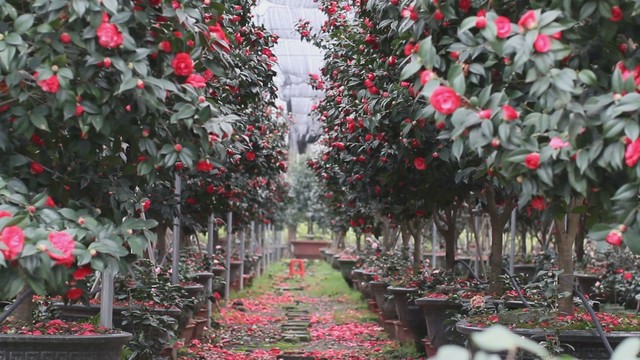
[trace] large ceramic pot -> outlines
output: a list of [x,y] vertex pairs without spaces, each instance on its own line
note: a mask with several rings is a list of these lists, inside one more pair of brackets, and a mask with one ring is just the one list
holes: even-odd
[[386,294],[383,298],[383,305],[380,309],[382,313],[383,318],[386,320],[394,320],[398,319],[397,311],[396,308],[395,303],[394,296],[390,294]]
[[240,271],[240,267],[242,263],[241,261],[236,260],[232,260],[230,264],[230,288],[237,290],[239,290],[241,282],[242,281],[243,281],[242,275],[243,275]]
[[534,264],[515,264],[514,267],[514,275],[517,274],[523,274],[523,275],[528,282],[532,282],[535,280],[536,274],[536,265]]
[[360,286],[360,290],[362,297],[366,300],[373,299],[373,295],[371,292],[369,283],[375,278],[376,274],[371,272],[363,271],[362,276],[362,280]]
[[130,341],[132,335],[125,332],[121,333],[83,336],[79,335],[16,335],[0,334],[0,359],[58,360],[67,359],[120,360],[123,346]]
[[340,255],[338,254],[336,254],[332,256],[331,263],[332,268],[337,269],[335,270],[340,270],[340,266],[338,262],[339,258],[340,260]]
[[419,351],[425,350],[421,341],[427,334],[427,328],[420,307],[415,304],[415,298],[418,293],[418,288],[408,288],[388,287],[387,291],[393,295],[397,314],[400,321],[413,335],[415,341],[416,347]]
[[204,286],[196,283],[197,284],[193,284],[183,285],[181,286],[187,293],[189,297],[194,298],[199,298],[203,293],[204,295]]
[[300,259],[323,259],[320,249],[325,248],[331,245],[331,242],[312,240],[293,240],[290,242],[291,246],[291,250],[294,257]]
[[331,263],[334,255],[335,255],[333,251],[330,249],[324,249],[324,252],[322,252],[323,258],[327,263]]
[[359,290],[360,290],[363,279],[364,278],[362,269],[354,269],[351,274],[352,282],[353,280],[354,289]]
[[373,296],[379,309],[382,309],[384,305],[384,298],[387,293],[387,289],[390,285],[388,283],[379,281],[369,281],[369,288]]
[[415,300],[415,303],[422,309],[423,315],[427,328],[427,335],[433,347],[437,348],[448,343],[446,335],[446,328],[445,321],[451,317],[449,310],[460,311],[463,307],[460,302],[452,301],[448,299],[444,299],[424,297]]
[[[81,304],[65,305],[61,303],[57,303],[52,305],[58,312],[58,316],[61,320],[68,321],[87,321],[91,318],[100,314],[100,305],[94,305],[86,306]],[[126,331],[132,331],[130,324],[123,325],[125,318],[124,312],[130,310],[128,307],[113,307],[113,323],[114,327],[122,329]],[[182,317],[182,312],[178,309],[149,309],[150,312],[156,315],[163,315],[168,316],[180,322]],[[4,359],[1,356],[0,359]]]
[[[527,329],[514,328],[510,329],[514,333],[533,340],[537,342],[546,341],[549,336],[553,337],[558,336],[559,343],[568,346],[563,346],[566,354],[583,360],[594,360],[609,359],[610,356],[596,330],[566,330],[558,331],[549,328],[539,329]],[[636,331],[632,332],[613,331],[606,334],[606,338],[614,349],[624,340],[631,337],[636,337],[640,336],[640,332]],[[477,327],[469,324],[465,319],[456,324],[456,330],[468,338],[471,333],[484,330],[484,328]],[[526,357],[523,359],[532,359],[535,357]]]
[[357,261],[356,259],[338,259],[338,262],[343,279],[346,281],[349,287],[353,287],[353,282],[351,278],[351,273]]
[[600,278],[596,276],[583,274],[574,274],[574,277],[578,283],[581,292],[586,295],[590,295],[592,291],[592,289],[599,280],[600,282]]
[[189,276],[193,281],[203,286],[206,286],[208,280],[213,278],[215,276],[214,273],[210,272],[197,272],[199,273],[194,273]]

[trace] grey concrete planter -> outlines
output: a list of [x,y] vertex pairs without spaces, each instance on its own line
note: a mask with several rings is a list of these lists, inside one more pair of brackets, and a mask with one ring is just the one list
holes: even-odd
[[18,335],[0,334],[0,359],[69,360],[82,360],[86,359],[97,360],[120,360],[123,346],[130,341],[132,335],[125,332],[121,333],[83,336],[77,335]]

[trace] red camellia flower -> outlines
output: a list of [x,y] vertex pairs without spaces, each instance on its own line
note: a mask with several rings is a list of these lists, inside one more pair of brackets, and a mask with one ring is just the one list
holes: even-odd
[[8,217],[12,217],[13,215],[13,214],[5,210],[0,210],[0,218]]
[[[59,82],[58,76],[55,74],[50,77],[44,80],[40,80],[36,82],[39,87],[44,91],[50,93],[57,93],[60,87]],[[38,73],[34,73],[34,77],[38,78]]]
[[93,273],[93,269],[90,266],[86,265],[81,267],[80,267],[73,272],[72,277],[75,280],[81,280],[85,278],[87,276]]
[[226,34],[219,23],[214,24],[216,25],[210,26],[209,25],[209,29],[211,36],[212,36],[220,42],[221,42],[228,46],[229,42],[229,41]]
[[205,189],[207,193],[212,194],[215,192],[215,189],[214,185],[210,184],[208,185],[207,185],[206,189]]
[[431,70],[425,69],[427,70],[423,70],[420,74],[420,81],[423,86],[435,77],[435,75]]
[[16,226],[9,226],[4,228],[0,234],[0,241],[4,246],[6,248],[1,250],[5,260],[12,260],[16,258],[20,253],[23,250],[25,237],[22,229]]
[[206,82],[204,77],[200,75],[196,74],[192,74],[188,76],[189,77],[185,80],[185,84],[191,85],[195,88],[203,88],[206,86]]
[[622,20],[623,16],[623,13],[620,7],[616,5],[611,7],[611,15],[610,20],[614,22],[618,22]]
[[83,294],[83,290],[78,288],[72,288],[68,290],[65,296],[68,299],[72,300],[76,300],[80,298]]
[[545,53],[551,50],[551,39],[548,35],[544,34],[539,34],[536,39],[534,43],[534,48],[537,52],[541,53]]
[[214,166],[207,160],[201,160],[196,163],[196,171],[201,172],[210,172],[213,170]]
[[45,204],[45,206],[53,208],[57,207],[55,202],[51,196],[47,196]]
[[143,211],[148,211],[148,209],[149,209],[151,205],[151,201],[148,199],[143,202]]
[[479,16],[476,18],[476,22],[475,24],[476,28],[480,29],[484,29],[486,27],[487,21],[485,16]]
[[528,154],[525,158],[525,166],[530,169],[533,170],[537,169],[539,167],[540,155],[540,154],[536,152]]
[[483,109],[485,110],[478,111],[477,114],[481,119],[490,119],[492,114],[492,113],[491,109]]
[[470,0],[460,0],[458,4],[462,12],[466,13],[468,12],[470,8],[471,2]]
[[31,173],[36,175],[40,174],[44,172],[44,168],[41,164],[36,162],[32,162],[30,165],[30,171]]
[[632,167],[636,165],[640,159],[640,138],[638,138],[627,145],[625,152],[625,162],[628,167]]
[[65,44],[67,44],[71,42],[71,38],[69,34],[65,32],[60,35],[60,41]]
[[507,104],[506,104],[502,106],[503,115],[503,119],[506,121],[512,121],[518,118],[519,114],[514,108]]
[[166,40],[159,42],[158,47],[159,49],[164,52],[169,53],[172,51],[172,47],[170,42]]
[[622,243],[622,233],[618,230],[612,230],[607,234],[606,239],[605,237],[606,242],[614,246],[620,246]]
[[423,157],[418,157],[414,159],[413,163],[416,169],[419,170],[424,170],[427,168],[426,159]]
[[44,140],[38,135],[37,134],[33,134],[31,138],[32,143],[40,147],[44,146],[45,144]]
[[254,161],[256,156],[254,152],[253,151],[249,151],[248,153],[247,151],[245,158],[246,156],[246,159],[250,161]]
[[48,238],[56,252],[49,251],[48,253],[51,258],[55,260],[57,264],[67,264],[73,261],[73,257],[72,252],[75,247],[75,242],[70,234],[63,231],[56,231],[49,234]]
[[623,274],[623,278],[628,281],[632,280],[633,276],[633,274],[632,273],[627,271]]
[[504,16],[498,16],[494,21],[495,24],[497,28],[497,37],[503,39],[507,37],[511,34],[511,29],[512,31],[510,19]]
[[447,115],[451,114],[460,107],[461,101],[460,96],[452,89],[448,87],[444,86],[438,86],[431,95],[429,99],[430,103],[434,108],[434,109],[440,113]]
[[522,16],[519,20],[517,24],[518,24],[521,30],[528,30],[533,28],[537,26],[537,16],[535,11],[534,10],[530,10],[523,14]]
[[122,44],[123,40],[123,35],[118,29],[116,25],[108,22],[103,22],[97,27],[96,33],[98,40],[99,45],[105,48],[111,49],[116,48]]
[[190,55],[186,52],[182,52],[175,55],[175,56],[172,62],[172,68],[174,69],[174,73],[179,76],[188,76],[192,74],[194,69],[194,65]]
[[534,197],[531,201],[531,206],[535,209],[539,211],[543,211],[544,210],[546,206],[545,201],[543,197]]

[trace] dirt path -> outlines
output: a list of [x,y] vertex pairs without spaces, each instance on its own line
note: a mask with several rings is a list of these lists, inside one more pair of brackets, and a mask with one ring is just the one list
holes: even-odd
[[208,332],[203,340],[196,340],[179,348],[179,359],[225,360],[328,359],[362,360],[375,359],[419,359],[413,349],[401,346],[388,339],[384,331],[375,320],[375,315],[368,310],[359,293],[349,289],[339,273],[323,262],[308,262],[305,277],[289,278],[286,263],[274,264],[268,274],[257,280],[250,289],[236,295],[232,306],[222,309],[216,319],[217,327]]

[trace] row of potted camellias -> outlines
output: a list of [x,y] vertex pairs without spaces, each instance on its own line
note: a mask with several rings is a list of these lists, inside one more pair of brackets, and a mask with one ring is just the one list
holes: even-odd
[[[549,346],[563,345],[562,351],[582,359],[607,359],[609,354],[596,329],[595,320],[589,314],[586,305],[577,306],[574,315],[560,314],[557,309],[558,294],[552,291],[557,285],[557,270],[542,271],[530,279],[519,273],[511,281],[506,278],[502,295],[489,293],[487,284],[464,275],[457,275],[450,271],[415,267],[402,253],[371,251],[358,257],[351,255],[331,259],[342,272],[348,284],[360,292],[391,337],[401,342],[414,344],[418,350],[434,355],[437,349],[446,344],[464,345],[464,338],[493,324],[504,324],[515,333],[537,341],[546,341]],[[595,317],[603,329],[606,339],[614,349],[624,339],[639,335],[640,318],[637,314],[596,312]],[[599,302],[589,302],[589,307],[599,308]]]

